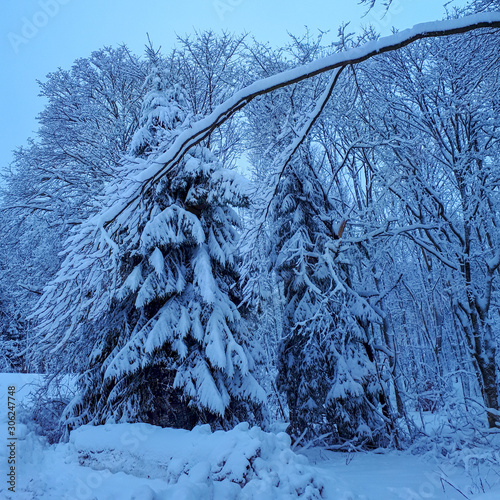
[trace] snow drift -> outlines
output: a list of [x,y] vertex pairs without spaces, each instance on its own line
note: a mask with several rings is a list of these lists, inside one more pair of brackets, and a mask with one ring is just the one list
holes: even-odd
[[119,471],[149,479],[161,479],[172,487],[151,497],[157,500],[169,498],[200,499],[222,498],[227,499],[288,499],[292,498],[311,499],[323,498],[323,486],[305,456],[296,454],[290,449],[290,437],[284,433],[275,434],[267,433],[256,427],[251,428],[243,422],[230,431],[217,431],[212,433],[208,425],[200,426],[191,431],[158,427],[147,424],[108,424],[96,427],[84,426],[72,432],[70,436],[70,445],[74,448],[80,464],[96,470],[107,470],[113,474]]

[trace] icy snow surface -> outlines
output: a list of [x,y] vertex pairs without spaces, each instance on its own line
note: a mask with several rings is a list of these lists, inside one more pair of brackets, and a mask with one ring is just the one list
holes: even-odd
[[[312,448],[300,454],[291,450],[289,437],[283,433],[273,434],[241,424],[229,432],[211,432],[208,426],[200,426],[191,431],[160,428],[145,424],[117,424],[94,427],[87,426],[72,432],[69,443],[50,446],[27,426],[21,423],[18,411],[17,481],[16,493],[9,493],[5,478],[0,481],[0,499],[25,500],[160,500],[250,499],[277,500],[290,498],[344,500],[382,500],[459,499],[500,500],[500,490],[498,486],[486,493],[475,495],[469,491],[471,479],[458,469],[434,466],[420,458],[397,452],[382,454],[369,453],[347,454]],[[39,380],[40,376],[13,374],[0,374],[0,404],[6,409],[7,386],[15,385],[18,408],[33,387],[27,383]],[[1,471],[6,464],[6,446],[2,444],[0,455]],[[5,437],[7,424],[6,411],[1,411],[0,422]],[[481,477],[473,478],[480,485]]]

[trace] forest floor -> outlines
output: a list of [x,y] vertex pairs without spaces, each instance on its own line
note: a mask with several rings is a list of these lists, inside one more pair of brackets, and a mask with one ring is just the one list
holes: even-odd
[[[291,448],[288,436],[282,433],[269,433],[241,424],[229,432],[211,432],[208,426],[200,426],[191,431],[159,428],[145,424],[120,424],[81,428],[71,434],[69,442],[50,446],[18,412],[34,387],[31,383],[37,376],[14,374],[0,374],[0,423],[4,442],[0,445],[0,498],[16,500],[135,500],[276,499],[299,498],[335,500],[393,500],[454,499],[500,500],[500,469],[495,465],[482,464],[479,456],[466,467],[452,466],[440,460],[394,451],[382,453],[341,453],[313,447],[305,450]],[[16,386],[15,395],[15,441],[9,434],[8,390]],[[8,475],[14,458],[15,479]]]

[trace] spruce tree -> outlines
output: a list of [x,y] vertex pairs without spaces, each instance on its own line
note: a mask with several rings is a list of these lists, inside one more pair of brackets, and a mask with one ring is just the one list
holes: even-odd
[[[84,274],[86,306],[68,305],[77,318],[93,318],[92,322],[73,324],[68,330],[76,340],[46,335],[45,342],[69,346],[71,352],[81,351],[88,354],[79,383],[80,392],[65,411],[65,420],[69,428],[89,422],[96,424],[111,421],[140,421],[165,426],[190,428],[200,422],[209,422],[216,426],[228,426],[239,420],[257,418],[260,404],[264,398],[263,391],[252,375],[254,364],[249,348],[248,333],[238,308],[239,298],[237,287],[239,273],[236,252],[239,218],[235,208],[248,205],[248,182],[233,171],[224,169],[209,149],[200,145],[192,148],[154,188],[144,194],[132,220],[126,225],[115,224],[75,236],[68,249],[68,255],[56,279],[47,289],[41,305],[46,310],[40,314],[48,318],[42,325],[47,331],[56,310],[55,301],[71,302],[70,278],[86,267],[83,263],[91,261]],[[112,210],[114,202],[134,184],[136,176],[168,149],[189,122],[186,100],[180,86],[168,86],[168,75],[163,72],[159,54],[150,49],[148,53],[151,70],[146,82],[149,87],[144,102],[140,128],[132,141],[131,152],[122,169],[123,177],[108,187],[104,210]],[[96,225],[97,217],[86,226]],[[97,247],[105,250],[91,254]]]
[[351,282],[350,263],[354,257],[352,248],[346,245],[341,249],[343,224],[335,224],[335,212],[314,170],[310,155],[303,152],[300,158],[293,160],[282,177],[276,197],[272,200],[272,212],[274,220],[276,249],[276,270],[284,284],[285,305],[284,316],[284,338],[280,347],[278,369],[278,386],[286,393],[290,415],[288,432],[297,439],[300,435],[310,440],[326,434],[328,442],[342,445],[347,441],[362,443],[378,441],[383,425],[378,413],[378,400],[381,389],[377,381],[376,370],[368,351],[369,346],[362,325],[363,320],[374,320],[376,315],[369,306],[354,290]]

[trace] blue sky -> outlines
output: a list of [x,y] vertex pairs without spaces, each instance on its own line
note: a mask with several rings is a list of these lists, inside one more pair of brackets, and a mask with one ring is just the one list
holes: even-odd
[[11,151],[35,133],[37,126],[35,117],[43,107],[43,101],[38,95],[37,79],[43,81],[46,74],[60,67],[68,69],[76,58],[88,56],[92,51],[106,45],[127,44],[135,53],[142,54],[148,32],[153,42],[167,51],[174,46],[176,36],[210,28],[216,31],[247,32],[259,40],[278,45],[287,42],[287,32],[302,34],[306,25],[313,32],[318,29],[331,31],[332,37],[342,22],[350,21],[353,29],[371,23],[386,35],[393,25],[401,29],[417,23],[441,18],[444,12],[441,0],[394,0],[390,12],[383,18],[379,7],[362,17],[366,9],[358,5],[357,0],[176,0],[105,0],[3,0],[0,22],[0,58],[2,65],[2,77],[0,81],[0,170],[9,164],[12,158]]

